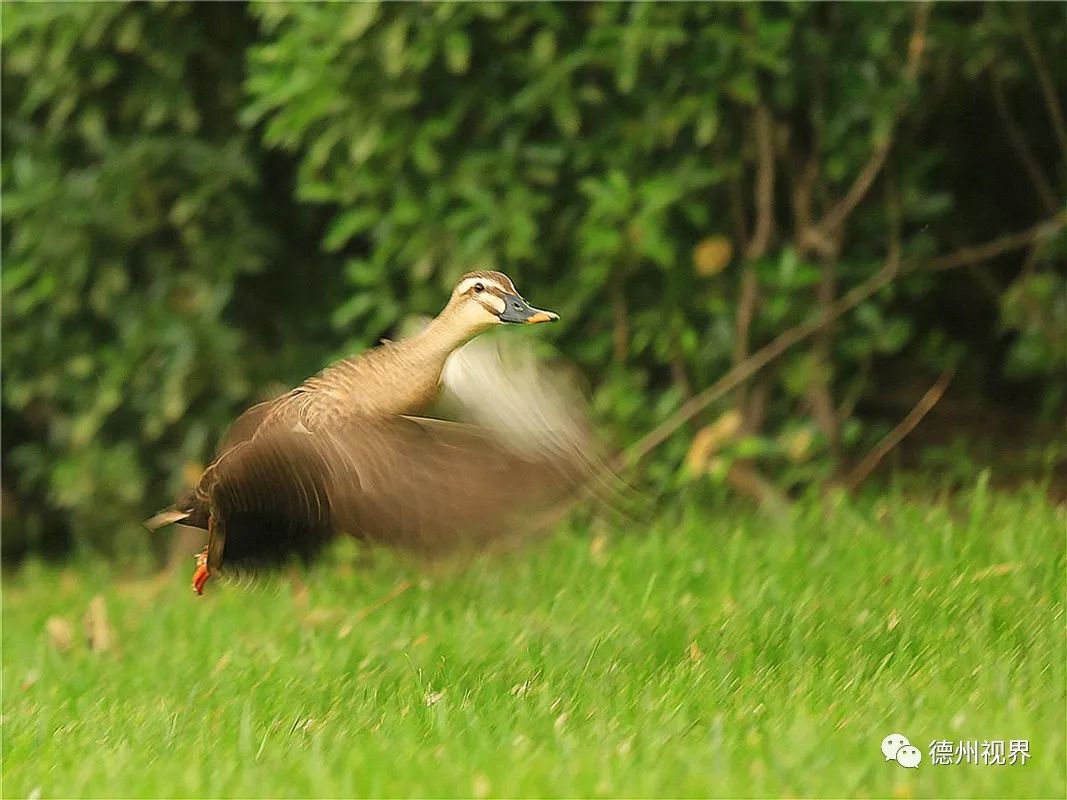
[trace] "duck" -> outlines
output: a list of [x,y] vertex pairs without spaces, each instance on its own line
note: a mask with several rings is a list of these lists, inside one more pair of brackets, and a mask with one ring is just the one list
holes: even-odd
[[[178,523],[207,531],[207,543],[197,555],[191,588],[200,596],[209,578],[224,567],[273,563],[293,557],[312,558],[335,536],[347,534],[368,542],[429,553],[492,543],[556,518],[560,503],[579,496],[598,467],[589,424],[573,388],[528,347],[476,342],[479,335],[499,326],[544,324],[558,320],[558,314],[530,306],[504,272],[485,270],[462,275],[441,312],[410,335],[338,361],[277,398],[251,406],[233,422],[195,486],[170,508],[145,521],[150,531]],[[433,416],[442,405],[451,411]]]

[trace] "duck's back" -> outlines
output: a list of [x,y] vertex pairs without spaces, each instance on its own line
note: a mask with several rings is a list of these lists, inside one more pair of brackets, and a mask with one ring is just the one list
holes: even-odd
[[355,357],[337,362],[306,381],[290,393],[301,397],[309,415],[307,423],[327,423],[353,415],[380,417],[418,414],[437,399],[444,355],[428,353],[406,341],[384,343]]
[[442,368],[424,354],[401,343],[386,342],[356,356],[336,362],[279,397],[250,407],[233,424],[217,450],[216,459],[236,445],[252,438],[262,425],[302,425],[310,430],[319,430],[340,424],[354,416],[379,418],[420,413],[437,399]]

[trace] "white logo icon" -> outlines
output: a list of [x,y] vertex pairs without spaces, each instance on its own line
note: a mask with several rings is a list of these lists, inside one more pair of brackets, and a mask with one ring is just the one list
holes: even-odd
[[905,768],[917,768],[922,758],[922,754],[919,749],[911,745],[906,736],[894,733],[884,738],[881,744],[881,749],[886,761],[894,760],[901,766]]

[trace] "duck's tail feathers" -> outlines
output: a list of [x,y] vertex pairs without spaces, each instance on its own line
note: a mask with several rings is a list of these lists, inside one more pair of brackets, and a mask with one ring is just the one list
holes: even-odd
[[145,520],[143,524],[151,531],[188,519],[192,513],[192,510],[180,510],[173,508],[164,510]]

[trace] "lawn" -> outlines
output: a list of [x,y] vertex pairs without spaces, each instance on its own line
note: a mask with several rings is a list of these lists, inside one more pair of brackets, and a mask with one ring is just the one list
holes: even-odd
[[[4,797],[143,796],[678,796],[721,795],[1064,797],[1067,766],[1064,586],[1066,515],[1035,491],[1001,495],[980,487],[934,505],[891,493],[870,500],[806,502],[774,522],[748,510],[667,510],[641,530],[566,531],[524,550],[427,570],[401,558],[341,548],[317,567],[246,581],[214,582],[202,599],[191,594],[186,569],[161,577],[111,576],[98,561],[61,569],[34,564],[5,578],[3,596],[3,793]],[[1029,740],[1031,757],[1024,766],[931,765],[929,747],[932,740]],[[103,594],[113,640],[110,649],[94,651],[83,636],[83,615],[96,595]],[[884,761],[878,746],[889,733],[904,733],[924,754],[917,770]],[[74,638],[67,646],[57,616],[72,625]]]

